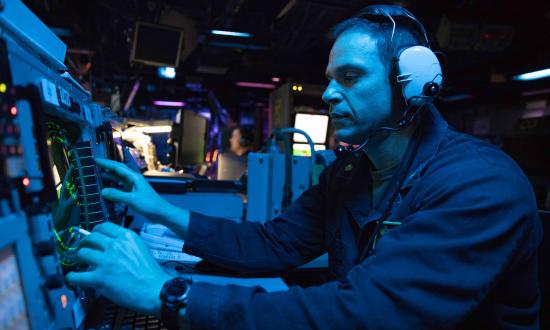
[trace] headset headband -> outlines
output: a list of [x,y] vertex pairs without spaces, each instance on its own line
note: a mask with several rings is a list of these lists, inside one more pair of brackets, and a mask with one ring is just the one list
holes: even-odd
[[390,5],[372,5],[363,9],[354,16],[357,18],[380,22],[389,18],[393,25],[391,37],[391,41],[393,44],[393,39],[396,27],[396,23],[394,18],[404,18],[412,22],[417,26],[418,30],[424,38],[426,47],[430,48],[428,37],[426,31],[424,27],[409,11],[404,8],[398,6]]

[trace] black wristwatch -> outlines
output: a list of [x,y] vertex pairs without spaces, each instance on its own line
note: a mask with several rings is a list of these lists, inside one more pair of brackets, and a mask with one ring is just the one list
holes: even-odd
[[180,309],[187,306],[188,298],[190,290],[190,287],[193,282],[191,278],[181,277],[176,277],[166,282],[161,291],[160,297],[162,302],[161,309],[161,320],[166,327],[170,330],[178,330],[178,314]]

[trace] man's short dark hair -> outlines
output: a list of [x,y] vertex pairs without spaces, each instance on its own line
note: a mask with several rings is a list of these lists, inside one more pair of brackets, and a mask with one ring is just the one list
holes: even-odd
[[423,38],[414,26],[412,22],[398,17],[392,17],[396,22],[395,32],[392,41],[391,37],[393,25],[390,18],[380,17],[380,20],[372,20],[360,17],[362,11],[359,11],[357,15],[351,18],[345,20],[339,23],[330,30],[330,38],[334,41],[345,32],[352,31],[364,32],[370,35],[375,41],[378,47],[380,59],[388,68],[391,68],[392,61],[398,51],[403,48],[416,45],[424,45]]

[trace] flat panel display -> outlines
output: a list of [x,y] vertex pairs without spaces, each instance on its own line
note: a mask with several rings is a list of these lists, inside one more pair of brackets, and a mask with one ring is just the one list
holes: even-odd
[[130,60],[133,62],[139,62],[149,65],[158,66],[177,67],[179,63],[180,53],[182,48],[183,38],[183,31],[167,27],[140,22],[136,23],[133,47]]
[[[328,115],[313,114],[297,113],[295,117],[294,128],[300,129],[306,132],[310,136],[314,143],[318,144],[322,144],[326,143],[328,124],[329,119]],[[303,135],[295,133],[293,137],[294,142],[307,142],[306,138]]]

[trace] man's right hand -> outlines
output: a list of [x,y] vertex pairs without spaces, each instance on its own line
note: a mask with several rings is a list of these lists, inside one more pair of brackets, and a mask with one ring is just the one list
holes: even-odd
[[134,210],[143,215],[153,222],[159,223],[167,226],[174,230],[173,225],[177,223],[181,226],[183,221],[184,228],[177,228],[175,231],[181,235],[185,236],[187,229],[188,215],[188,211],[183,210],[171,204],[165,200],[156,192],[142,175],[132,170],[124,164],[108,159],[95,158],[96,163],[101,167],[115,174],[121,181],[124,185],[127,191],[123,191],[112,188],[104,188],[101,193],[103,197],[111,201],[123,203],[133,208]]

